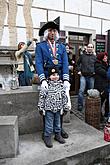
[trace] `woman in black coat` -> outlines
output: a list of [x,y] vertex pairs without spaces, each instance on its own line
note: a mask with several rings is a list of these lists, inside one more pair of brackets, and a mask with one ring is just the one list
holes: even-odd
[[104,116],[107,117],[108,117],[109,107],[109,102],[108,87],[108,81],[107,77],[108,65],[108,54],[105,52],[101,52],[101,53],[97,55],[97,59],[95,65],[95,73],[96,73],[95,77],[95,81],[94,88],[98,90],[100,92],[101,100],[101,107],[103,104],[105,100],[105,112]]

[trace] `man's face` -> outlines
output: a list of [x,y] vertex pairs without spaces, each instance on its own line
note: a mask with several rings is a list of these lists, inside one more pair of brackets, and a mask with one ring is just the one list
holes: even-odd
[[88,44],[87,48],[87,52],[90,53],[94,52],[93,51],[93,45],[92,44]]
[[57,32],[57,30],[55,29],[50,28],[49,30],[48,28],[48,38],[51,40],[55,40]]

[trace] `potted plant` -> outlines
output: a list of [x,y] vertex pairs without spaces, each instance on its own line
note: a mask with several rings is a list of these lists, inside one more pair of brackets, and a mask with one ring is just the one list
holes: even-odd
[[40,82],[39,78],[37,74],[34,74],[32,81],[32,88],[34,91],[38,91],[40,87]]

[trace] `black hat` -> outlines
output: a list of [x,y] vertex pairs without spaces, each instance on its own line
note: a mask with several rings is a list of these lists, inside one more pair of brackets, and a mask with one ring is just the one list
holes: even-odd
[[40,28],[39,32],[39,36],[43,36],[44,35],[44,31],[50,28],[58,30],[59,33],[59,25],[54,21],[50,21],[46,23]]
[[59,74],[59,69],[57,67],[53,67],[48,69],[48,72],[49,78],[52,74],[57,73]]

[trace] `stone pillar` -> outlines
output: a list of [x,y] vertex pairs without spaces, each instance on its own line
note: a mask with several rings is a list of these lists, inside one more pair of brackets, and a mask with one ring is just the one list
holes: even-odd
[[8,21],[9,33],[10,45],[12,46],[16,46],[17,42],[17,35],[16,22],[17,8],[17,4],[16,0],[9,0],[9,6],[8,17]]
[[18,132],[18,117],[16,116],[0,116],[0,158],[13,157],[15,157],[18,152],[18,145],[19,141]]
[[1,44],[2,36],[3,34],[4,22],[6,16],[7,4],[5,0],[0,0],[0,46]]
[[33,38],[33,24],[31,14],[32,0],[25,0],[23,8],[25,22],[26,24],[26,35],[27,39],[29,39]]

